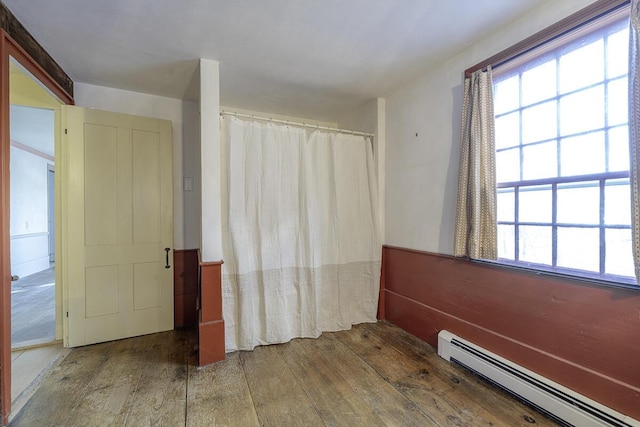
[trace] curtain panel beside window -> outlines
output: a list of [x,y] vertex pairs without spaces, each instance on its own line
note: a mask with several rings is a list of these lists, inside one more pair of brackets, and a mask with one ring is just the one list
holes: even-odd
[[633,256],[636,277],[640,282],[640,149],[639,145],[640,131],[640,45],[640,39],[639,35],[640,27],[640,0],[632,0],[631,5],[629,40],[629,134],[630,157],[631,203],[631,215]]
[[459,178],[455,234],[454,255],[478,259],[497,260],[497,226],[495,148],[492,72],[490,67],[485,71],[476,71],[470,77],[465,79],[464,98],[462,113],[462,129],[460,145]]

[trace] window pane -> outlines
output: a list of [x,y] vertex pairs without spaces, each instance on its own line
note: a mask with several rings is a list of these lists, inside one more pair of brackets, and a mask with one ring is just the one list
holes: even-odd
[[603,86],[600,85],[593,88],[578,92],[574,94],[563,97],[560,101],[560,127],[562,135],[569,135],[590,130],[602,128],[604,125],[604,93]]
[[623,179],[621,180],[607,180],[605,188],[605,224],[610,225],[631,225],[630,192],[629,179]]
[[519,107],[519,76],[517,75],[494,84],[494,114],[501,114],[515,109]]
[[552,238],[551,227],[545,226],[519,226],[519,260],[527,262],[550,265],[552,261]]
[[599,224],[600,204],[600,195],[599,184],[596,180],[591,182],[583,183],[559,184],[557,194],[557,222],[568,224]]
[[550,142],[523,147],[523,179],[526,180],[553,177],[557,176],[557,157],[556,140]]
[[605,273],[634,277],[635,275],[632,253],[632,234],[630,229],[606,229],[605,232],[606,257],[605,262]]
[[605,149],[604,132],[594,132],[579,136],[563,139],[560,144],[561,158],[561,176],[571,176],[588,174],[605,172],[605,160],[606,162]]
[[599,272],[599,229],[571,228],[559,227],[557,239],[557,266],[562,267]]
[[[549,46],[542,51],[531,50],[528,60],[522,58],[496,77],[494,84],[496,123],[496,172],[498,183],[513,182],[513,187],[497,189],[498,227],[498,258],[535,268],[556,267],[571,274],[593,277],[603,274],[633,277],[634,271],[631,260],[630,207],[630,179],[624,178],[608,179],[606,173],[628,171],[630,164],[628,125],[628,18],[621,15],[598,28],[588,25],[580,28],[576,36],[563,45]],[[589,181],[563,182],[578,177]],[[547,185],[528,185],[540,182]],[[588,177],[602,175],[602,179]]]
[[556,96],[556,61],[554,59],[522,73],[522,101],[523,105],[528,105],[546,99],[551,98]]
[[560,57],[559,66],[559,85],[560,93],[565,93],[588,86],[603,80],[604,76],[604,44],[602,38],[596,41],[565,54]]
[[621,127],[615,128],[609,130],[609,171],[626,171],[630,169],[629,151],[628,128],[626,125]]
[[557,137],[557,121],[556,102],[555,100],[522,110],[522,140],[523,144],[545,140]]
[[610,82],[608,86],[608,99],[607,103],[608,125],[611,126],[621,124],[626,124],[628,121],[628,86],[627,79],[623,78]]
[[520,150],[518,148],[501,151],[496,153],[496,179],[498,183],[503,182],[511,182],[520,180]]
[[628,42],[629,38],[628,31],[628,27],[613,34],[608,37],[607,46],[607,53],[608,57],[607,59],[608,77],[611,78],[626,74],[628,73],[628,58],[629,46]]
[[514,189],[498,189],[497,194],[497,221],[506,221],[513,222],[515,219],[515,193]]
[[498,258],[510,259],[511,260],[515,259],[515,238],[514,231],[515,227],[512,225],[498,225],[498,237]]
[[547,185],[543,186],[536,186],[519,188],[519,209],[518,213],[520,222],[536,222],[551,223],[552,219],[552,195],[551,186]]
[[496,149],[505,148],[519,145],[520,141],[519,112],[515,112],[498,118],[495,121],[495,135]]

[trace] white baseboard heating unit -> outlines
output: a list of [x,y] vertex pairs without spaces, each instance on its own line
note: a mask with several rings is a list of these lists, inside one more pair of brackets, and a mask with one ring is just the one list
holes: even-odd
[[535,373],[455,335],[443,329],[438,336],[438,355],[448,361],[453,362],[472,371],[541,411],[549,415],[562,424],[584,427],[593,426],[607,426],[636,427],[640,426],[640,422],[611,409]]

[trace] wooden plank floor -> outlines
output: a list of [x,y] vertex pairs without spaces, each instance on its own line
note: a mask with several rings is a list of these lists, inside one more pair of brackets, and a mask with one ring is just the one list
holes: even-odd
[[11,386],[12,410],[18,412],[29,400],[35,392],[41,383],[59,361],[63,360],[70,351],[68,348],[63,348],[61,343],[53,343],[55,344],[11,351],[12,358],[11,367],[12,371]]
[[286,344],[258,347],[254,351],[230,353],[225,360],[204,368],[196,368],[195,337],[194,331],[174,331],[74,349],[44,382],[32,398],[10,424],[17,426],[104,426],[108,425],[125,426],[153,425],[164,426],[498,426],[551,426],[555,423],[470,373],[439,358],[432,347],[390,324],[360,324],[349,331],[326,333],[317,339],[296,339]]

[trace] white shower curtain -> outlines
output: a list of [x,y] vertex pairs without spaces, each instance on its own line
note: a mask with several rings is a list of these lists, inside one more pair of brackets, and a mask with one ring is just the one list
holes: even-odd
[[363,137],[307,130],[300,128],[223,116],[220,121],[223,159],[223,305],[226,351],[249,350],[259,345],[287,342],[294,337],[318,337],[322,332],[348,329],[354,324],[376,321],[380,272],[381,250],[378,233],[377,192],[371,144]]

